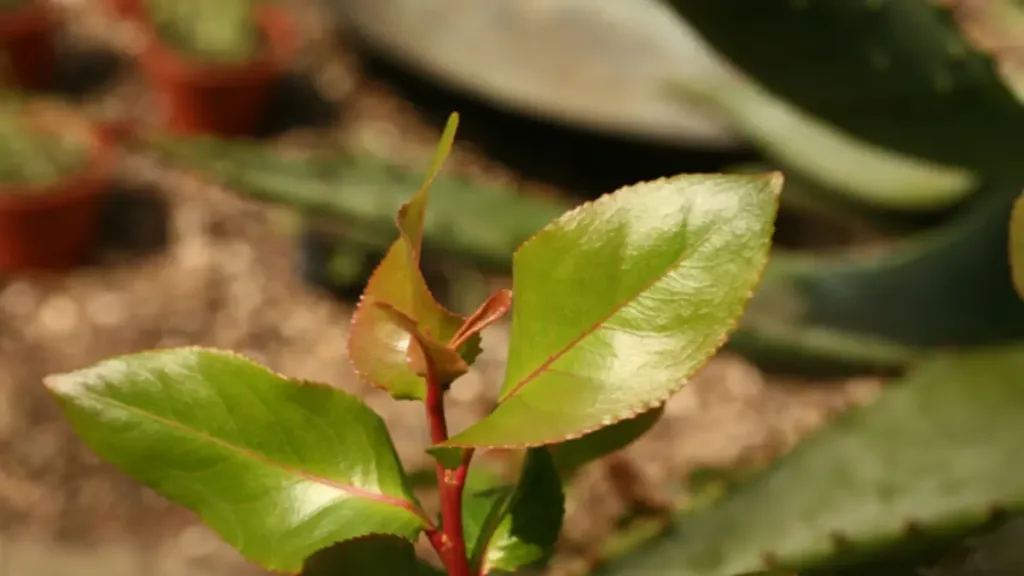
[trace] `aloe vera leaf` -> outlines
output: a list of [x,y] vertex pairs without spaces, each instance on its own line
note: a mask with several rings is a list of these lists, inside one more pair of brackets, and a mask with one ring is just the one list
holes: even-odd
[[[966,38],[951,11],[943,6],[967,3],[933,0],[769,0],[754,2],[743,0],[670,0],[670,4],[718,51],[771,92],[855,137],[908,154],[950,165],[964,166],[988,173],[1023,172],[1019,159],[1024,156],[1024,97],[1014,92],[1015,80],[992,64],[992,55],[977,47],[977,38]],[[1011,6],[1010,0],[991,0],[988,4]]]
[[939,356],[923,364],[902,381],[891,383],[874,403],[850,411],[761,472],[742,482],[716,502],[679,518],[670,532],[598,572],[607,576],[666,572],[678,576],[726,576],[766,568],[784,568],[802,573],[874,562],[905,553],[911,542],[926,549],[929,541],[945,543],[987,524],[995,510],[1015,511],[1024,508],[1024,430],[1019,408],[1024,402],[1024,387],[1019,385],[1024,369],[1024,346],[1016,345]]
[[[422,178],[417,171],[400,169],[378,158],[366,156],[335,159],[288,157],[249,143],[240,144],[207,138],[196,140],[194,149],[190,139],[160,138],[150,143],[168,159],[196,172],[207,173],[222,184],[239,192],[266,200],[329,213],[389,231],[388,241],[394,240],[393,215],[411,190],[417,189]],[[515,248],[542,227],[568,209],[568,205],[524,196],[511,189],[476,185],[440,176],[433,186],[431,205],[424,226],[424,242],[430,250],[453,254],[487,267],[507,269]]]
[[730,120],[736,129],[768,156],[788,169],[795,169],[849,198],[868,205],[897,210],[926,210],[947,207],[961,200],[977,187],[976,176],[967,170],[905,155],[854,137],[776,97],[753,82],[737,74],[709,83],[690,87],[681,93],[687,106],[699,102]]
[[1011,207],[1019,188],[1014,184],[995,183],[971,204],[955,215],[951,221],[876,251],[852,251],[846,254],[809,254],[777,252],[741,323],[741,330],[770,337],[823,329],[914,347],[938,347],[950,345],[972,345],[1019,339],[1024,335],[1024,305],[1013,291],[1008,268],[1007,224]]
[[[929,347],[951,344],[974,344],[1019,337],[1024,327],[1021,305],[1013,296],[1006,266],[1006,230],[1012,185],[993,184],[980,191],[963,212],[947,224],[913,234],[882,249],[865,253],[855,247],[848,254],[776,252],[764,279],[728,346],[771,368],[826,374],[863,371],[894,372],[913,364]],[[390,217],[408,191],[418,186],[418,174],[395,169],[377,158],[323,160],[287,157],[264,146],[213,139],[175,139],[162,139],[153,144],[173,160],[193,170],[208,173],[228,186],[259,198],[329,212],[360,223],[360,229],[380,230],[382,248],[395,237]],[[476,187],[441,177],[433,190],[433,217],[427,220],[425,243],[438,251],[498,270],[507,270],[513,248],[569,207],[520,196],[506,189]],[[479,227],[469,235],[459,227],[467,223]]]

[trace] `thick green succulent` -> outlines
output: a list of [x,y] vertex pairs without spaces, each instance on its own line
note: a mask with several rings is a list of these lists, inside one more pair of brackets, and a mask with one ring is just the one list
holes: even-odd
[[988,174],[1024,173],[1024,59],[1020,56],[1024,35],[1024,8],[1014,0],[761,0],[752,3],[745,0],[669,0],[682,16],[698,30],[713,47],[772,94],[848,134],[872,144],[943,164],[966,167]]

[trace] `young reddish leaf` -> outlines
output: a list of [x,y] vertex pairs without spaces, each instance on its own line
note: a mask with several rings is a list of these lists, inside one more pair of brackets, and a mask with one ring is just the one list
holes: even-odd
[[759,175],[685,175],[630,186],[567,213],[523,245],[514,256],[513,269],[515,298],[508,365],[496,411],[433,450],[449,447],[521,447],[555,443],[599,429],[661,405],[720,347],[730,333],[757,283],[768,256],[782,174]]
[[513,299],[512,290],[502,289],[489,298],[466,320],[464,324],[452,339],[450,345],[457,347],[471,337],[479,333],[505,315],[511,307]]
[[[400,399],[425,399],[425,381],[408,366],[407,357],[411,335],[395,324],[388,313],[374,304],[385,303],[417,322],[422,334],[439,344],[448,343],[465,322],[464,318],[445,309],[431,294],[420,269],[423,224],[429,196],[429,188],[451,148],[458,121],[458,114],[453,114],[449,120],[423,186],[400,210],[396,219],[400,234],[370,278],[352,319],[348,350],[350,361],[360,377]],[[480,352],[479,336],[468,339],[458,350],[467,364],[471,364]]]
[[473,565],[482,576],[497,570],[512,572],[547,559],[552,552],[560,531],[564,514],[564,497],[561,482],[549,453],[544,449],[532,449],[528,451],[518,484],[513,488],[490,488],[468,494],[464,502],[464,515],[473,520],[465,523],[467,540]]
[[1024,299],[1024,193],[1016,200],[1011,214],[1010,229],[1010,243],[1009,248],[1013,285],[1018,295]]
[[425,377],[431,365],[437,377],[443,382],[449,383],[469,371],[469,367],[461,356],[454,350],[443,344],[437,343],[420,331],[415,321],[388,304],[382,303],[376,303],[390,318],[397,325],[410,334],[411,338],[407,353],[407,362],[412,371],[419,376]]
[[653,409],[634,417],[568,441],[552,445],[548,447],[560,476],[566,480],[584,465],[594,460],[622,449],[647,432],[661,417],[664,411],[664,406]]
[[398,537],[382,535],[372,535],[342,542],[320,551],[308,558],[300,575],[301,576],[444,576],[444,572],[428,564],[417,558],[413,544]]
[[72,373],[48,377],[45,382],[79,436],[102,457],[171,500],[199,513],[203,520],[246,557],[272,570],[298,572],[307,556],[338,541],[382,532],[413,540],[429,523],[413,497],[383,421],[357,398],[330,386],[289,380],[232,353],[196,348],[182,348],[144,353],[108,360]]

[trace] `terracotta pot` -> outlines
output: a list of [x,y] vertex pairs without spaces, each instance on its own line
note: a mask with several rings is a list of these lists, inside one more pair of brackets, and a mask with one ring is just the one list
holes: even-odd
[[116,16],[132,21],[141,21],[145,14],[144,0],[106,0],[109,10]]
[[262,52],[250,61],[238,64],[219,64],[193,59],[163,43],[149,21],[145,22],[147,33],[146,45],[140,57],[142,66],[153,88],[164,118],[166,129],[181,133],[213,133],[223,135],[242,135],[252,133],[265,112],[272,84],[292,55],[294,43],[294,31],[291,18],[283,7],[265,6],[258,9],[257,20],[263,33],[264,43]]
[[99,193],[107,187],[110,181],[116,155],[114,145],[105,132],[77,114],[63,109],[29,105],[33,107],[33,113],[44,129],[79,131],[83,139],[89,142],[91,154],[86,164],[78,171],[68,175],[62,180],[32,190],[20,189],[0,182],[0,269],[8,271],[67,269],[79,263],[94,247],[98,235],[100,203]]
[[55,28],[57,21],[53,10],[47,2],[35,1],[10,11],[0,11],[0,50],[4,51],[8,56],[15,81],[23,88],[32,89],[45,87],[52,80],[57,60],[55,37]]

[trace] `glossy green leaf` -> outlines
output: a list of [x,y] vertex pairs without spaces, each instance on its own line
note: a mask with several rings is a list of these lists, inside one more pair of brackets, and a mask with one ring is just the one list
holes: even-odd
[[560,531],[564,514],[564,497],[560,480],[550,455],[545,449],[530,449],[527,454],[519,481],[514,489],[509,487],[492,487],[468,493],[464,500],[465,534],[473,565],[482,576],[496,570],[511,571],[540,562],[548,558],[552,552]]
[[559,442],[608,426],[659,406],[722,345],[758,282],[768,254],[782,178],[781,173],[758,175],[684,175],[630,186],[567,213],[524,244],[514,256],[513,283],[515,299],[508,364],[498,406],[493,413],[450,440],[443,446],[532,446]]
[[79,371],[49,377],[45,382],[77,433],[94,452],[166,497],[200,514],[203,520],[246,557],[272,570],[298,571],[307,556],[336,542],[376,533],[391,534],[412,540],[428,523],[411,492],[383,421],[357,398],[330,386],[285,379],[235,354],[199,348],[182,348],[149,352],[107,360]]
[[406,540],[392,536],[378,535],[371,535],[339,543],[313,555],[306,562],[300,576],[444,576],[445,572],[417,558],[413,544]]
[[1016,201],[1011,213],[1009,250],[1013,283],[1015,290],[1020,297],[1024,299],[1024,193]]
[[565,480],[587,463],[624,448],[651,429],[660,419],[664,411],[664,407],[659,407],[634,417],[571,440],[549,446],[549,450],[561,477]]
[[1024,403],[1024,346],[1016,345],[938,357],[924,364],[900,382],[891,383],[874,403],[848,412],[762,472],[749,477],[712,504],[680,518],[671,533],[600,571],[607,576],[660,573],[682,576],[726,576],[765,568],[766,563],[800,572],[884,559],[905,552],[912,538],[918,547],[972,531],[985,524],[995,510],[1024,510],[1024,424],[1020,410]]
[[[439,344],[447,344],[459,330],[466,319],[445,309],[431,294],[420,269],[422,237],[430,186],[452,146],[459,116],[452,114],[424,183],[411,200],[400,208],[397,218],[400,237],[391,247],[369,280],[352,319],[348,350],[352,365],[361,378],[385,390],[398,399],[425,399],[425,380],[409,367],[407,360],[411,334],[399,326],[376,304],[384,303],[417,322],[422,332]],[[480,338],[474,335],[459,348],[467,364],[472,363],[480,351]]]

